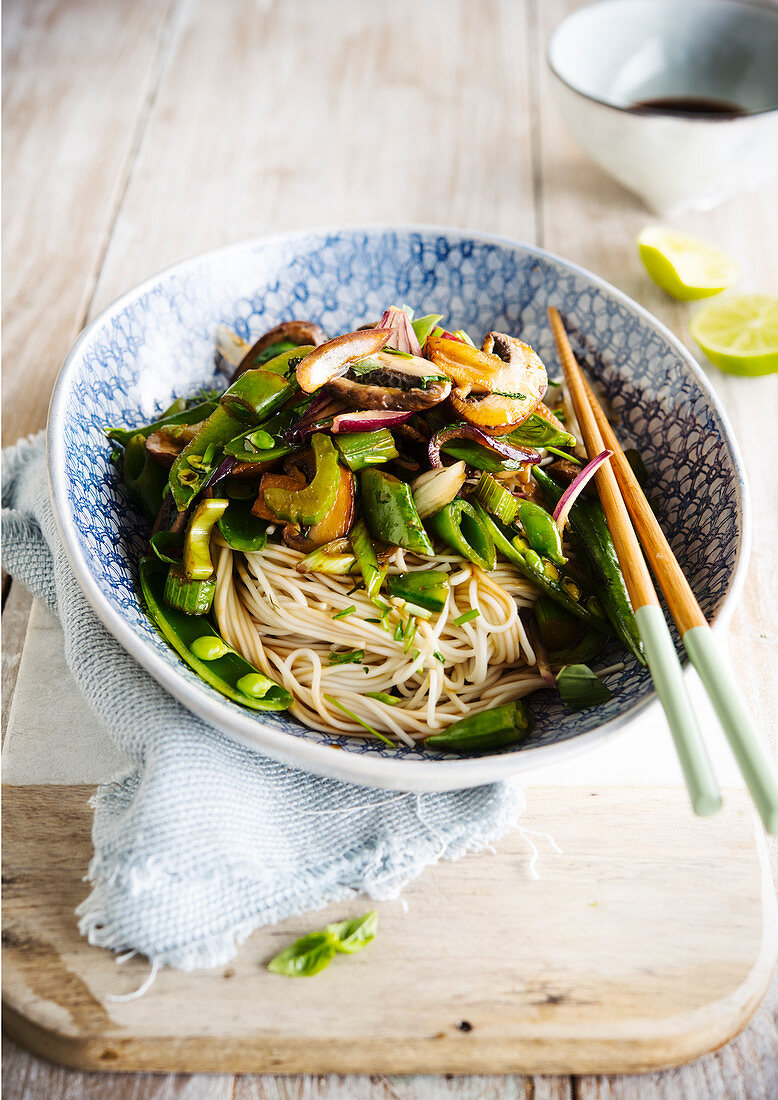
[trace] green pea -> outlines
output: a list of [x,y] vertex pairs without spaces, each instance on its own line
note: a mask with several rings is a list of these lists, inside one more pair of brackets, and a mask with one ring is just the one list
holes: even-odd
[[539,555],[534,550],[528,549],[524,551],[524,556],[525,560],[533,569],[541,571],[543,570],[543,564]]
[[260,697],[266,693],[268,685],[268,680],[260,674],[250,673],[240,678],[235,685],[238,691],[250,697]]
[[581,589],[574,581],[569,578],[564,578],[562,582],[563,587],[568,594],[573,599],[578,600],[581,595]]
[[555,565],[549,560],[544,558],[543,561],[543,569],[546,576],[549,580],[556,582],[559,580],[559,571]]
[[191,644],[190,648],[194,656],[204,661],[208,661],[215,660],[221,657],[226,653],[230,651],[228,647],[221,638],[206,635],[195,639]]

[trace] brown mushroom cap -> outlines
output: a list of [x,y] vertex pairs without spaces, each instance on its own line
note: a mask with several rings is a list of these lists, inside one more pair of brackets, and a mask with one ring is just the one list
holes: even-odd
[[451,380],[437,372],[436,368],[426,360],[418,357],[406,358],[384,352],[380,352],[371,358],[376,364],[376,370],[354,379],[344,375],[327,383],[327,390],[354,408],[405,411],[421,411],[439,404],[451,393]]
[[273,344],[285,341],[300,345],[312,345],[317,346],[326,342],[328,338],[321,326],[310,321],[292,320],[280,324],[267,332],[252,345],[236,369],[232,379],[233,381],[245,371],[251,368],[256,357]]
[[200,429],[201,423],[190,425],[179,425],[164,427],[150,434],[145,441],[145,447],[150,456],[162,466],[169,469],[188,443],[194,439]]

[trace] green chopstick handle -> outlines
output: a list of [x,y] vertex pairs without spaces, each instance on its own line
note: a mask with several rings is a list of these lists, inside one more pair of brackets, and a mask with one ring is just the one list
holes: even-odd
[[649,668],[669,725],[694,812],[700,816],[709,816],[718,812],[722,804],[720,792],[697,723],[687,692],[680,665],[664,615],[657,604],[648,604],[637,609],[635,613]]
[[737,685],[729,662],[707,625],[689,628],[683,636],[683,642],[692,663],[698,673],[715,709],[741,772],[768,833],[778,835],[778,783],[773,765],[754,727],[745,701]]

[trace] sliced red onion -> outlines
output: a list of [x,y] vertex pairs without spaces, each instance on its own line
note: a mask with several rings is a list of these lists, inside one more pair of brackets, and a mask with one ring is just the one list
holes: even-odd
[[385,329],[392,333],[386,345],[393,347],[397,350],[421,357],[422,349],[417,336],[407,315],[404,310],[393,307],[389,307],[383,314],[376,328]]
[[202,494],[207,497],[213,496],[216,484],[229,474],[237,462],[237,458],[230,456],[226,456],[205,482],[202,490]]
[[288,445],[293,444],[315,432],[320,421],[342,408],[342,404],[333,400],[329,394],[321,393],[314,397],[300,419],[290,426],[283,434],[283,442]]
[[572,506],[579,495],[600,466],[612,456],[613,451],[606,449],[588,463],[575,478],[567,488],[560,499],[553,513],[553,518],[556,523],[560,533],[562,533]]
[[465,423],[461,423],[439,431],[430,439],[428,450],[430,466],[437,469],[442,466],[439,450],[449,441],[459,438],[470,439],[488,448],[500,457],[526,463],[536,464],[540,462],[540,453],[533,448],[521,447],[511,443],[504,437],[492,436],[476,426]]
[[393,428],[407,421],[414,415],[414,411],[380,410],[367,410],[363,411],[346,412],[336,416],[333,420],[331,430],[333,434],[339,434],[376,430],[382,428]]

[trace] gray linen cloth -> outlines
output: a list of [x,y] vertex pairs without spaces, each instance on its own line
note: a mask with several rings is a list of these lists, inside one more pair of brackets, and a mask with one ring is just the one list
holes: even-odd
[[3,567],[59,615],[64,630],[66,659],[74,678],[115,742],[134,761],[131,773],[100,785],[94,801],[93,856],[87,875],[92,891],[79,908],[81,932],[95,945],[146,955],[154,964],[189,969],[222,965],[255,928],[362,893],[379,900],[397,897],[403,887],[439,858],[454,859],[489,845],[510,828],[524,809],[523,789],[514,781],[449,793],[412,794],[378,790],[321,778],[285,766],[235,743],[184,708],[128,655],[91,610],[70,569],[55,524],[47,486],[44,437],[42,432],[3,453]]

